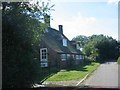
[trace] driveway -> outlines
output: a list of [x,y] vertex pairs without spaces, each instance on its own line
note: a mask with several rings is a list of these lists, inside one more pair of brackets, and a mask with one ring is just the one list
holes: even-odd
[[109,88],[118,88],[118,64],[115,62],[106,62],[108,63],[101,64],[96,71],[91,74],[93,75],[89,75],[91,76],[87,78],[81,85],[83,85],[91,87],[91,86],[94,87]]

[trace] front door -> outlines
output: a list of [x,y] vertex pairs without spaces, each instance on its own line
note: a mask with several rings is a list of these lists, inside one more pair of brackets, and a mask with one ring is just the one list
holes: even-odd
[[48,57],[47,48],[41,48],[40,51],[40,59],[41,67],[48,67]]

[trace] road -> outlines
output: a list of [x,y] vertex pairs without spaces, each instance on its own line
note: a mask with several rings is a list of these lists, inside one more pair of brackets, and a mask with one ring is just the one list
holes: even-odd
[[98,66],[98,69],[91,74],[93,75],[89,75],[91,76],[87,78],[82,84],[83,85],[91,87],[91,86],[94,87],[109,88],[118,88],[119,84],[118,86],[118,64],[114,62],[106,62],[108,63],[101,64],[99,68]]

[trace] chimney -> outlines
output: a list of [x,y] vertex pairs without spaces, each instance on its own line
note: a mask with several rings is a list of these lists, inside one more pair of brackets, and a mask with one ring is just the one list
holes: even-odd
[[47,13],[45,16],[44,14],[44,22],[48,25],[46,26],[50,27],[50,17]]
[[63,33],[63,26],[61,25],[59,25],[59,31],[62,35]]

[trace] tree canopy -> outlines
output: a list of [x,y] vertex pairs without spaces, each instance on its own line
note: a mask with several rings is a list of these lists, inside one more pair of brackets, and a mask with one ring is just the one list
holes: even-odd
[[82,49],[87,42],[88,40],[88,37],[83,35],[78,35],[80,36],[77,36],[72,39],[73,41],[77,41],[80,42],[80,46]]
[[[31,87],[34,83],[38,82],[40,75],[40,69],[39,60],[36,60],[34,59],[38,57],[36,52],[38,52],[37,48],[39,44],[40,40],[40,38],[42,35],[43,31],[46,27],[46,24],[40,21],[44,19],[44,15],[49,13],[46,12],[50,12],[50,10],[51,6],[49,9],[48,3],[46,6],[45,4],[43,5],[44,2],[40,1],[42,2],[37,2],[33,4],[32,4],[29,2],[2,2],[2,52],[3,50],[2,57],[3,60],[2,65],[2,69],[3,67],[2,73],[2,77],[3,81],[2,86],[4,88],[11,88],[15,87],[16,88],[27,87]],[[42,3],[42,6],[40,6],[40,3]]]
[[83,53],[91,60],[96,60],[103,61],[111,59],[115,59],[118,58],[119,53],[118,42],[114,39],[112,37],[106,36],[102,34],[100,35],[93,35],[85,38],[88,38],[86,39],[85,40],[81,38],[83,36],[77,36],[79,37],[75,38],[75,40],[79,40],[81,43],[84,42],[83,47]]

